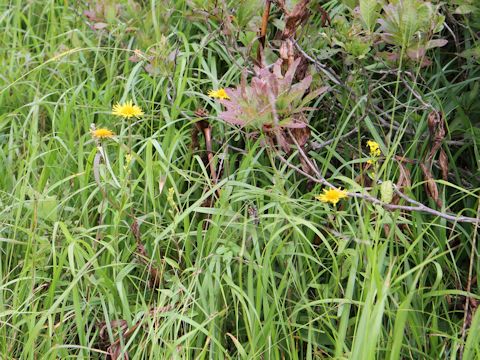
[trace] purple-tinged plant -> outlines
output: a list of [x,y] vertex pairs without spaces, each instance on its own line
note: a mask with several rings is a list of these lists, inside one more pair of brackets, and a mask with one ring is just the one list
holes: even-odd
[[259,130],[265,132],[276,132],[288,128],[305,128],[307,124],[305,113],[307,103],[327,90],[327,86],[304,96],[312,81],[312,76],[308,75],[301,81],[294,83],[294,76],[301,59],[297,58],[289,67],[286,72],[282,74],[282,62],[280,58],[270,69],[266,67],[262,68],[255,68],[255,75],[251,81],[250,85],[246,85],[245,79],[242,80],[242,84],[234,89],[225,89],[230,99],[219,100],[225,106],[226,110],[220,113],[219,117],[226,122],[243,127],[250,130]]

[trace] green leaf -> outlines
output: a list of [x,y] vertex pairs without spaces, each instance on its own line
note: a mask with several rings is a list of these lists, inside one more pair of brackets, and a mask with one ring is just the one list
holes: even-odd
[[479,60],[480,58],[480,46],[476,46],[478,47],[473,47],[464,51],[460,54],[460,56],[468,59],[474,59]]
[[56,221],[57,217],[57,214],[58,202],[55,196],[46,196],[46,197],[38,202],[37,213],[39,217],[45,219],[45,220]]
[[367,27],[369,31],[373,31],[376,22],[379,16],[378,10],[378,6],[381,5],[381,2],[374,0],[360,0],[360,14]]
[[474,316],[469,330],[468,335],[465,346],[465,351],[463,355],[463,359],[470,359],[477,358],[480,353],[480,345],[479,347],[480,339],[480,311],[477,309]]
[[36,216],[40,219],[51,221],[53,222],[57,220],[57,216],[58,202],[56,196],[48,196],[35,191],[31,189],[30,194],[32,200],[28,201],[26,204],[28,208],[36,212]]
[[475,5],[466,4],[462,4],[455,9],[454,13],[460,15],[465,15],[470,14],[477,10],[477,7],[473,6]]
[[356,5],[356,0],[343,0],[342,3],[351,9],[354,9]]

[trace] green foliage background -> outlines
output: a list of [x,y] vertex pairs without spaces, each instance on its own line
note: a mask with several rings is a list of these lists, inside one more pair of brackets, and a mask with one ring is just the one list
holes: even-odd
[[[105,358],[116,341],[120,353],[132,359],[369,359],[380,358],[401,359],[480,358],[480,312],[475,312],[479,299],[478,229],[475,225],[450,221],[424,213],[388,212],[358,198],[345,200],[335,208],[314,199],[323,190],[283,162],[262,140],[217,118],[223,106],[206,95],[208,90],[239,85],[243,68],[252,71],[264,3],[257,1],[202,1],[198,0],[126,1],[103,0],[91,6],[79,1],[0,0],[0,358],[31,359]],[[330,91],[312,101],[308,119],[312,131],[309,143],[329,145],[309,149],[308,154],[328,180],[351,191],[364,191],[357,178],[366,176],[365,164],[369,157],[365,142],[370,138],[379,143],[383,156],[374,169],[378,178],[396,183],[401,169],[394,156],[407,157],[410,185],[405,191],[413,198],[443,212],[479,217],[480,9],[474,0],[428,3],[418,0],[388,2],[402,17],[398,27],[379,1],[311,1],[311,18],[297,30],[298,47],[335,73],[333,80],[312,63],[313,88],[329,85]],[[432,169],[442,209],[425,193],[425,178],[419,166],[431,149],[427,119],[433,108],[443,114],[448,132],[442,143],[449,165],[448,179],[443,181],[437,162]],[[202,136],[196,145],[191,137],[198,109],[207,109],[212,129],[215,167],[221,170],[218,184],[211,180]],[[98,175],[108,198],[94,179],[96,146],[89,132],[91,122],[112,129],[118,137],[103,144],[111,166],[100,165]],[[130,228],[136,216],[150,264],[161,273],[159,289],[149,287],[149,267],[136,254],[136,240]],[[265,55],[270,64],[278,58],[276,32],[284,26],[279,8],[272,6]],[[146,112],[140,121],[121,120],[110,115],[112,104],[131,99]],[[382,20],[397,31],[393,39],[385,39]],[[285,155],[291,165],[300,166],[297,150]],[[330,15],[331,24],[323,24],[320,6]],[[121,336],[120,323],[132,330],[129,336]],[[367,190],[379,198],[380,186]],[[446,39],[446,45],[427,41]],[[141,59],[130,58],[140,49]],[[356,127],[354,136],[342,137]]]

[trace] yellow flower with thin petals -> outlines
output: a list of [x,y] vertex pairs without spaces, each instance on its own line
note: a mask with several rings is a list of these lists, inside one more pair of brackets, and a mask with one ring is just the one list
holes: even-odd
[[118,103],[114,105],[112,110],[112,114],[117,116],[122,117],[129,119],[129,118],[134,117],[138,118],[145,114],[143,113],[142,109],[139,106],[135,105],[134,106],[132,101],[128,101],[122,104]]
[[91,134],[94,138],[99,139],[103,139],[112,138],[115,134],[111,131],[109,129],[103,128],[98,128],[100,129],[91,130]]
[[367,145],[370,149],[370,156],[374,157],[378,157],[381,155],[381,151],[377,142],[371,140],[367,140]]
[[347,191],[340,188],[336,189],[335,188],[331,188],[329,189],[325,189],[323,190],[323,194],[316,196],[316,199],[322,202],[327,203],[331,203],[335,205],[343,198],[347,197]]
[[229,100],[230,98],[227,93],[225,89],[221,88],[222,89],[214,90],[210,90],[207,95],[213,98],[224,99]]

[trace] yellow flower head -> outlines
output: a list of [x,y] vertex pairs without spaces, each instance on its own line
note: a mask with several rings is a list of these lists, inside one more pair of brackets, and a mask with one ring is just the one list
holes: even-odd
[[377,142],[370,140],[367,141],[367,146],[369,147],[370,151],[370,156],[374,157],[378,157],[381,155],[381,151]]
[[230,98],[225,90],[226,89],[220,88],[222,89],[214,90],[210,90],[207,95],[213,98],[224,99],[229,100]]
[[340,201],[340,199],[347,197],[347,191],[340,188],[336,189],[332,188],[328,189],[323,189],[323,194],[316,196],[316,200],[317,199],[322,202],[327,203],[331,203],[335,205]]
[[115,134],[111,131],[109,129],[103,128],[98,128],[100,129],[91,130],[91,134],[94,138],[99,139],[103,139],[112,138]]
[[117,104],[113,106],[112,113],[114,115],[126,118],[136,117],[137,118],[141,117],[144,114],[142,110],[139,106],[135,105],[133,105],[132,101],[128,101],[123,104],[117,103]]

